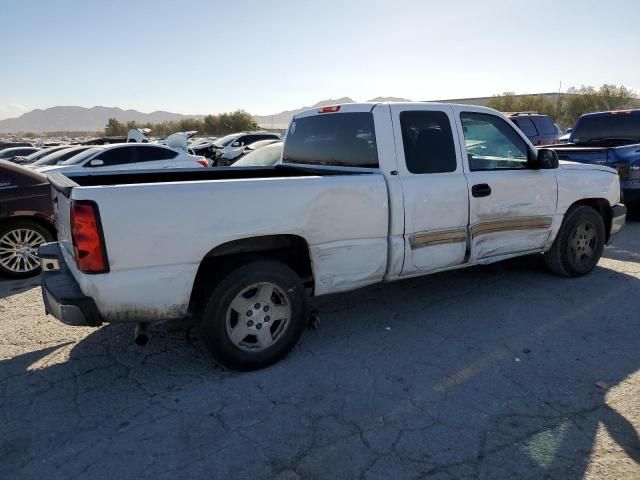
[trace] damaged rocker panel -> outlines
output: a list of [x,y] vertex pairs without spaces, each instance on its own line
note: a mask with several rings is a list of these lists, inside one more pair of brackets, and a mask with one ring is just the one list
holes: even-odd
[[410,245],[413,250],[425,247],[454,243],[466,242],[467,236],[466,228],[459,228],[443,231],[426,233],[426,232],[414,234],[410,238]]
[[532,217],[509,219],[505,219],[489,221],[476,224],[471,227],[472,236],[477,237],[482,235],[509,231],[546,229],[550,228],[553,222],[553,217],[549,216],[543,217]]

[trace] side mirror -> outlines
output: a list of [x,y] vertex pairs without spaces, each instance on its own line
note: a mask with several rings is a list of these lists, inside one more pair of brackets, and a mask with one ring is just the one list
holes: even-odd
[[555,169],[559,167],[559,161],[557,153],[554,150],[546,148],[542,148],[537,150],[537,156],[532,150],[530,153],[529,163],[529,167],[533,169]]
[[94,167],[96,167],[104,165],[104,164],[103,160],[98,159],[94,159],[90,161],[89,166]]
[[231,146],[234,147],[239,147],[240,145],[240,143],[238,142],[233,142]]

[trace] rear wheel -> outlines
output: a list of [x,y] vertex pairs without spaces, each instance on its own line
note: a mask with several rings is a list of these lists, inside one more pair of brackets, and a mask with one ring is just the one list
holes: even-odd
[[5,223],[0,228],[0,272],[11,277],[20,278],[36,275],[40,270],[40,264],[38,254],[38,249],[41,244],[52,241],[54,237],[50,231],[38,223],[28,220],[18,220]]
[[217,284],[211,294],[204,311],[201,326],[203,340],[216,361],[222,365],[231,369],[244,371],[262,368],[272,364],[285,356],[297,342],[304,328],[306,312],[306,300],[304,287],[298,275],[286,265],[272,260],[257,260],[243,265],[232,271]]
[[593,208],[581,205],[572,208],[568,211],[552,247],[544,256],[546,264],[554,273],[564,276],[575,277],[587,274],[594,268],[600,259],[604,248],[605,238],[605,228],[602,216]]

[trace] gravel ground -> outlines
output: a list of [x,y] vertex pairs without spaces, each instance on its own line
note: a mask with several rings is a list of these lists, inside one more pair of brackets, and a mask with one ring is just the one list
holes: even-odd
[[594,273],[580,279],[563,279],[547,274],[539,257],[535,257],[368,288],[358,292],[317,299],[321,327],[307,333],[286,360],[264,371],[242,374],[223,371],[209,362],[187,325],[175,323],[154,327],[152,341],[143,349],[132,344],[132,325],[110,325],[99,329],[67,327],[44,314],[37,281],[0,281],[0,479],[105,478],[326,479],[483,478],[640,479],[640,316],[640,223],[631,224],[619,235]]

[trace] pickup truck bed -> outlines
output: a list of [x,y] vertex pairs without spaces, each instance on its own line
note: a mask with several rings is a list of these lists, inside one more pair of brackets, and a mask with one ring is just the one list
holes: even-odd
[[[287,237],[304,239],[313,258],[322,259],[313,264],[314,287],[316,294],[355,288],[382,280],[386,268],[388,223],[388,205],[385,181],[381,174],[326,168],[284,167],[246,168],[231,168],[192,172],[182,171],[140,172],[117,175],[54,174],[49,177],[54,189],[54,209],[58,216],[58,236],[65,262],[76,275],[81,289],[98,303],[104,321],[151,321],[161,318],[183,318],[187,313],[190,295],[199,267],[206,257],[223,254],[226,244],[246,237],[246,222],[250,222],[252,231],[259,237],[278,236],[279,241]],[[70,201],[90,200],[98,204],[110,270],[108,274],[84,275],[76,270],[70,231]],[[148,308],[150,297],[154,308]]]

